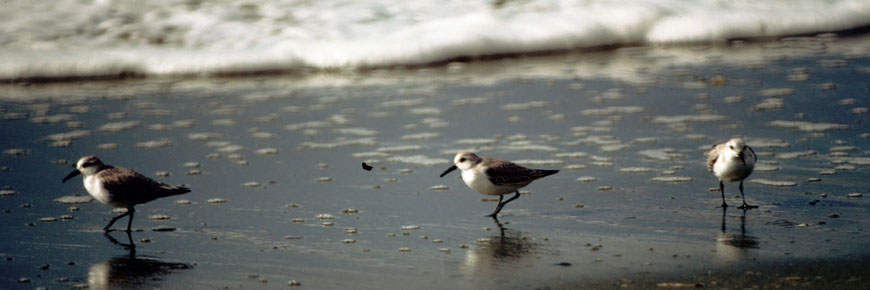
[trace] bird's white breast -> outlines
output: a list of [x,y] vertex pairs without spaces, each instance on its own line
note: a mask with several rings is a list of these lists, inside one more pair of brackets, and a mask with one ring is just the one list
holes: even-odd
[[109,192],[103,185],[102,181],[94,175],[89,175],[84,178],[84,186],[90,195],[101,203],[110,205],[114,206],[111,194]]
[[719,158],[714,165],[713,168],[715,174],[721,181],[736,181],[744,179],[750,175],[754,167],[754,163],[751,156],[745,156],[746,164],[742,163],[739,158],[728,156],[731,158]]
[[474,190],[487,195],[500,195],[510,193],[516,190],[517,188],[513,186],[500,186],[492,183],[484,172],[485,168],[483,167],[477,167],[467,170],[462,170],[462,178],[465,184]]

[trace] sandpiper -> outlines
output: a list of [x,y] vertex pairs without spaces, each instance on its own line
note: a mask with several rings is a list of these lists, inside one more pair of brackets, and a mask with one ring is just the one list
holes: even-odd
[[[439,176],[442,177],[458,168],[462,171],[461,176],[466,185],[478,192],[482,194],[491,195],[499,195],[499,202],[494,212],[486,216],[496,218],[496,216],[507,203],[516,199],[520,196],[518,189],[528,185],[534,180],[557,173],[559,170],[530,169],[508,161],[486,157],[482,158],[471,152],[458,152],[454,158],[454,165],[449,168]],[[502,203],[504,195],[515,191],[517,194]]]
[[111,206],[127,208],[127,212],[115,217],[104,227],[104,231],[108,231],[117,220],[125,216],[129,216],[126,232],[130,232],[135,205],[145,203],[163,197],[188,193],[191,189],[166,184],[156,181],[130,169],[123,168],[106,165],[95,156],[86,156],[79,159],[75,170],[62,179],[62,183],[80,174],[84,176],[84,186],[90,195],[100,202]]
[[739,208],[743,209],[756,208],[757,206],[750,205],[746,203],[743,188],[743,180],[749,176],[752,172],[757,159],[756,155],[751,147],[747,146],[742,138],[733,138],[724,143],[714,145],[706,154],[707,158],[707,168],[720,180],[719,185],[720,191],[722,195],[722,207],[724,208],[728,206],[725,201],[724,182],[740,181],[739,189],[744,202]]

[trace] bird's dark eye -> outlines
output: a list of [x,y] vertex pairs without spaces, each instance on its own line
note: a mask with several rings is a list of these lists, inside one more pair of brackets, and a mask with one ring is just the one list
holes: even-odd
[[464,158],[460,158],[459,161],[461,163],[467,160]]
[[733,150],[734,150],[734,147],[731,145],[729,145],[729,148]]

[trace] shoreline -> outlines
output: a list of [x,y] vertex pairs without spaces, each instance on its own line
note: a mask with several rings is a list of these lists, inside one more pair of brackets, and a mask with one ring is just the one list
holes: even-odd
[[[27,86],[37,84],[57,84],[83,82],[125,81],[130,80],[158,81],[175,80],[229,80],[251,78],[306,78],[319,75],[328,75],[332,77],[354,77],[371,75],[383,71],[408,71],[449,69],[450,64],[485,66],[504,60],[521,58],[564,59],[583,58],[588,55],[613,55],[622,50],[632,51],[656,49],[689,51],[704,47],[710,49],[735,49],[749,47],[762,47],[781,44],[796,39],[817,39],[835,45],[856,46],[860,47],[870,42],[870,26],[828,32],[809,33],[771,37],[739,38],[715,42],[671,43],[658,44],[630,43],[589,47],[580,47],[564,50],[535,51],[468,56],[459,56],[422,64],[396,64],[376,66],[320,68],[312,67],[279,67],[243,68],[236,70],[217,70],[212,72],[157,75],[129,68],[103,73],[92,73],[80,75],[50,75],[46,74],[21,77],[0,78],[0,85]],[[790,55],[794,57],[801,57],[801,55]],[[802,56],[811,56],[811,53]]]

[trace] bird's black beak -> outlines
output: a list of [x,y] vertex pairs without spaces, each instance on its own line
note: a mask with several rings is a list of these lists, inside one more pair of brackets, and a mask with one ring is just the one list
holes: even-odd
[[455,170],[459,168],[455,165],[453,165],[441,174],[440,177],[442,177]]
[[77,170],[73,170],[75,171],[70,172],[67,176],[63,178],[61,182],[63,183],[72,178],[80,174],[81,173]]

